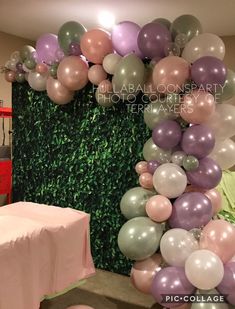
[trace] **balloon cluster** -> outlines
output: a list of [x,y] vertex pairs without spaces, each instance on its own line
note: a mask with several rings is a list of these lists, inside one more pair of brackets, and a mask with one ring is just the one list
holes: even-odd
[[[193,16],[185,15],[176,19],[172,24],[165,20],[157,20],[144,26],[140,31],[137,38],[137,45],[132,45],[132,49],[138,57],[149,58],[152,62],[150,83],[153,85],[152,90],[157,97],[145,107],[144,114],[145,123],[152,131],[152,135],[146,142],[143,148],[144,161],[136,163],[135,170],[139,176],[139,186],[131,189],[125,193],[120,202],[120,210],[128,221],[121,228],[118,237],[118,245],[122,253],[134,262],[131,272],[131,281],[139,291],[152,295],[158,303],[168,308],[228,308],[229,304],[235,305],[235,228],[231,223],[218,219],[217,215],[222,207],[222,198],[217,188],[222,176],[222,170],[232,167],[235,163],[235,143],[230,139],[235,133],[235,107],[229,104],[235,95],[235,74],[222,63],[225,53],[223,41],[216,35],[202,32],[200,22]],[[199,303],[187,304],[163,301],[163,295],[173,295],[218,294],[227,295],[226,304],[205,304]],[[134,65],[134,53],[121,59],[124,66],[116,69],[112,83],[120,90],[124,83],[133,83],[134,77],[141,77],[141,69],[136,75],[132,74],[121,80],[121,74],[132,73],[131,69],[124,61],[131,57]],[[123,94],[128,97],[128,92]]]
[[[230,139],[235,133],[235,108],[232,104],[235,97],[235,73],[225,67],[223,60],[225,53],[224,43],[217,35],[202,32],[200,21],[192,15],[182,15],[171,22],[161,17],[141,27],[132,21],[126,21],[116,24],[110,34],[102,29],[88,30],[78,22],[70,21],[62,25],[57,35],[47,33],[38,38],[35,49],[31,46],[25,46],[19,51],[15,51],[5,65],[4,71],[6,80],[10,82],[22,82],[26,80],[35,91],[46,91],[50,99],[57,104],[66,104],[73,99],[75,91],[79,91],[89,82],[96,86],[95,95],[98,104],[104,107],[109,107],[120,100],[135,104],[137,95],[143,94],[142,103],[148,103],[144,110],[144,119],[146,124],[152,131],[152,136],[143,146],[143,156],[145,160],[136,165],[140,186],[129,190],[121,199],[121,211],[128,220],[121,229],[118,238],[119,249],[129,258],[136,261],[132,268],[131,279],[136,288],[145,293],[152,293],[158,303],[162,303],[162,294],[183,294],[203,293],[211,293],[210,290],[227,295],[227,301],[231,304],[235,304],[235,262],[231,259],[235,254],[235,227],[224,220],[217,220],[216,216],[221,208],[221,197],[216,187],[221,180],[222,170],[232,167],[235,163],[235,143]],[[200,308],[201,304],[193,304],[192,309]],[[175,307],[179,304],[171,303],[165,307]],[[223,304],[223,308],[227,308],[227,304]]]

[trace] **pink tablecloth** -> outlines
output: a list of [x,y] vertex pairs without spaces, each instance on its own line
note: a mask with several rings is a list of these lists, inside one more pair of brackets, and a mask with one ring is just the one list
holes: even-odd
[[61,291],[77,281],[88,277],[94,274],[94,266],[90,252],[89,233],[89,215],[83,212],[77,211],[70,208],[62,208],[26,202],[20,202],[0,208],[0,309],[38,309],[41,301],[45,295],[53,294]]

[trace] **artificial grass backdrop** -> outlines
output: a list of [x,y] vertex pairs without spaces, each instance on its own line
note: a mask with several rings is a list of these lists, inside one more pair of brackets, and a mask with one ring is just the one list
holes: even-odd
[[133,112],[123,103],[112,108],[106,109],[99,107],[93,98],[92,86],[88,85],[85,89],[79,92],[72,103],[62,107],[52,103],[45,93],[35,92],[25,84],[13,84],[13,108],[14,112],[13,123],[14,136],[13,141],[13,195],[14,201],[22,200],[73,208],[86,211],[91,214],[91,238],[92,252],[96,267],[127,275],[130,270],[131,264],[120,252],[117,245],[117,236],[120,228],[126,220],[120,213],[119,203],[123,194],[129,189],[137,185],[138,178],[134,170],[134,166],[142,157],[142,148],[150,133],[143,121],[143,112]]

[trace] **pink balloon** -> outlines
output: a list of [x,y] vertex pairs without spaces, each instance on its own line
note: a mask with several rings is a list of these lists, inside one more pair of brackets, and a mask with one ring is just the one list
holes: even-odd
[[108,94],[112,93],[112,85],[111,81],[110,81],[106,79],[107,80],[103,80],[100,84],[99,82],[98,91],[102,94]]
[[160,254],[155,254],[149,258],[142,261],[135,262],[132,268],[130,277],[132,283],[135,287],[137,289],[142,292],[146,294],[151,294],[150,290],[151,288],[152,282],[157,272],[161,270],[161,265],[163,261],[163,260]]
[[15,79],[16,73],[13,71],[6,71],[5,73],[5,77],[6,81],[11,82],[11,83],[15,81]]
[[215,111],[215,103],[213,95],[205,91],[199,90],[195,90],[190,93],[191,94],[187,94],[184,96],[184,100],[180,108],[180,114],[183,119],[190,123],[195,124],[200,124],[207,121]]
[[70,90],[79,90],[83,88],[88,82],[88,69],[87,65],[80,57],[74,56],[68,56],[63,59],[60,63],[58,67],[57,74],[58,79],[64,86]]
[[42,63],[38,63],[36,66],[35,70],[37,73],[44,74],[48,72],[48,66],[46,64]]
[[156,87],[158,92],[163,93],[175,93],[182,91],[183,85],[190,76],[190,67],[189,63],[184,60],[184,59],[177,56],[168,56],[159,61],[155,66],[153,70],[153,81]]
[[47,85],[46,90],[47,88],[47,94],[50,99],[57,104],[61,105],[69,103],[73,98],[74,94],[74,92],[69,90],[61,84],[59,80],[52,78],[54,77],[49,77],[47,80]]
[[142,187],[146,189],[152,189],[153,187],[153,178],[152,174],[151,174],[147,172],[148,173],[142,173],[139,177],[139,182]]
[[225,263],[231,260],[231,259],[235,254],[235,227],[227,221],[220,219],[222,220],[212,220],[204,227],[200,241],[200,249],[207,249],[213,252],[220,257],[221,260]]
[[92,65],[88,71],[88,77],[89,81],[95,85],[98,85],[107,78],[107,74],[103,68],[102,65]]
[[214,215],[216,215],[222,208],[222,197],[219,191],[215,188],[210,190],[209,190],[205,192],[205,195],[210,199],[212,206]]
[[82,52],[83,55],[91,62],[95,64],[102,64],[104,57],[109,54],[113,52],[113,48],[111,39],[109,34],[106,32],[102,30],[98,29],[94,29],[88,31],[84,33],[81,39],[80,45]]
[[138,172],[136,173],[140,175],[141,174],[146,173],[148,172],[147,163],[146,161],[141,161],[137,163],[135,167],[135,171]]
[[169,199],[164,196],[160,195],[157,195],[153,196],[147,201],[146,206],[146,211],[149,217],[154,221],[159,222],[163,222],[167,220],[171,215],[172,211],[172,205]]

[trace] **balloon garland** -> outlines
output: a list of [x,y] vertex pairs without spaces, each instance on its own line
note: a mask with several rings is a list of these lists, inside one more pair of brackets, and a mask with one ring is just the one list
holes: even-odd
[[[79,91],[90,81],[95,87],[95,96],[98,104],[104,107],[110,107],[118,101],[126,102],[130,105],[136,102],[136,97],[142,93],[142,102],[144,106],[144,121],[152,131],[152,137],[144,144],[143,153],[144,160],[136,164],[135,169],[139,177],[140,187],[132,188],[123,195],[120,205],[121,211],[128,221],[122,227],[118,236],[118,244],[121,251],[125,256],[135,261],[131,273],[131,280],[135,287],[144,293],[152,294],[158,303],[168,308],[175,307],[181,308],[183,300],[167,302],[163,295],[202,295],[221,294],[226,295],[228,304],[235,305],[235,228],[231,223],[218,219],[217,215],[221,209],[222,200],[219,192],[216,188],[222,178],[222,170],[232,167],[235,163],[235,143],[230,139],[235,133],[235,107],[229,104],[235,96],[235,73],[225,67],[223,60],[225,53],[224,43],[218,36],[208,33],[203,33],[200,21],[192,15],[182,15],[170,23],[167,19],[159,18],[141,27],[130,21],[121,22],[114,27],[111,34],[101,29],[86,30],[84,26],[74,21],[67,22],[59,29],[58,36],[48,33],[43,35],[36,41],[36,50],[31,46],[25,46],[19,51],[15,51],[2,69],[7,81],[21,83],[27,80],[31,88],[37,91],[46,91],[50,99],[58,105],[68,104],[73,98],[75,91]],[[228,308],[227,303],[219,304],[214,303],[213,308]],[[192,304],[192,309],[200,309],[201,302]]]

